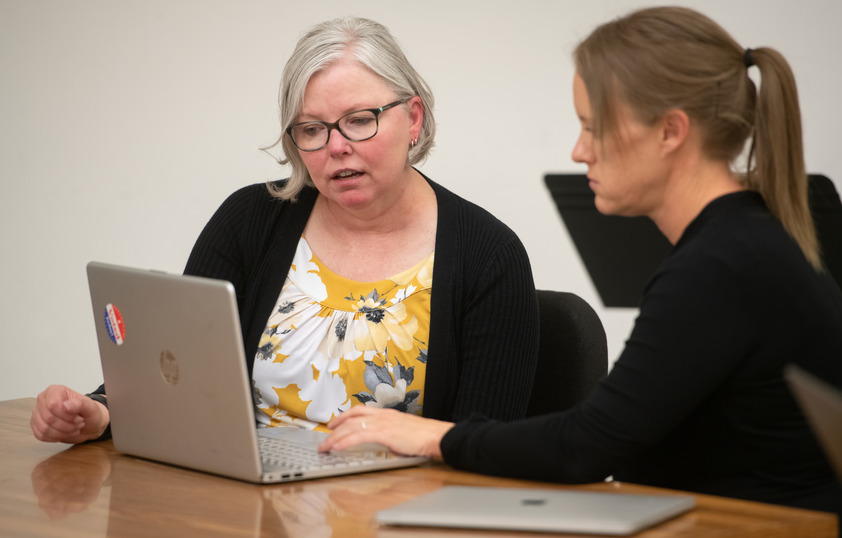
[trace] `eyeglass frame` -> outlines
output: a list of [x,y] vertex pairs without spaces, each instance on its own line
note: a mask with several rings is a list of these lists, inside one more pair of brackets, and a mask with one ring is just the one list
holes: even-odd
[[[286,128],[285,132],[289,135],[293,143],[300,151],[309,152],[319,151],[328,145],[332,129],[337,130],[340,134],[348,140],[354,142],[358,142],[372,139],[379,131],[379,115],[385,111],[407,102],[407,99],[402,99],[379,107],[363,109],[352,111],[342,116],[334,122],[328,122],[316,120],[309,121],[292,124]],[[351,115],[360,113],[361,112],[370,112],[374,114],[376,127],[374,133],[370,136],[360,139],[354,139],[349,137],[339,126],[339,122],[344,118]],[[327,139],[323,145],[314,149],[304,149],[299,146],[292,134],[293,128],[307,124],[317,124],[323,124],[327,129]]]

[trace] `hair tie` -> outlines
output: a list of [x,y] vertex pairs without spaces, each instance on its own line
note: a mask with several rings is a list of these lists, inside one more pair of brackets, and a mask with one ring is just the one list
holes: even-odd
[[755,65],[752,55],[752,49],[750,48],[746,48],[744,52],[743,58],[743,62],[745,67],[748,68]]

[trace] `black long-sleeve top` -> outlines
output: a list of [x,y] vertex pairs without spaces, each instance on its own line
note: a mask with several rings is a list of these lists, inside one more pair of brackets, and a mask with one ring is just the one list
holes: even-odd
[[567,412],[507,423],[477,418],[457,424],[440,443],[445,461],[455,467],[492,474],[571,483],[598,481],[611,475],[620,480],[663,487],[777,503],[842,513],[842,489],[782,376],[782,367],[791,362],[842,387],[842,293],[829,275],[815,271],[757,193],[739,192],[714,200],[693,221],[645,289],[638,317],[626,346],[607,377],[584,402]]

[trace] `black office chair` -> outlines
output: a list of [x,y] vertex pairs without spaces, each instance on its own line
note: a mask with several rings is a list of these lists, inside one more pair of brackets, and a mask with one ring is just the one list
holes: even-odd
[[547,290],[537,290],[540,319],[539,356],[526,416],[531,416],[568,409],[586,397],[608,372],[607,340],[603,325],[597,314],[587,302],[573,293]]

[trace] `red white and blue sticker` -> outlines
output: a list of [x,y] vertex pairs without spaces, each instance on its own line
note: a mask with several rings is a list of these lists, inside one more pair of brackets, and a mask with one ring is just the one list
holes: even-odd
[[123,318],[118,308],[114,305],[110,303],[106,305],[104,319],[105,327],[110,339],[117,345],[123,345],[125,338],[125,328]]

